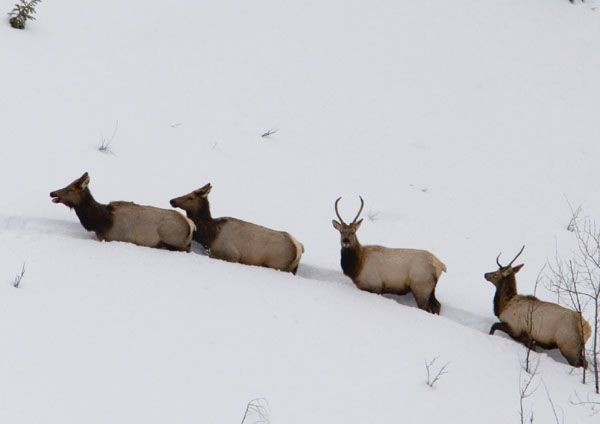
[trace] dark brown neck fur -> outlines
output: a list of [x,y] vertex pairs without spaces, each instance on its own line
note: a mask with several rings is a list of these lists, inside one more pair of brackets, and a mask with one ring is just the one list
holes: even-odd
[[497,286],[496,291],[494,298],[494,315],[499,316],[508,303],[513,297],[517,295],[516,284],[516,279],[514,274],[511,274],[499,282]]
[[362,265],[361,245],[357,243],[355,246],[349,247],[342,247],[341,252],[341,267],[345,275],[349,277],[353,280],[358,277],[360,273]]
[[209,249],[216,238],[218,236],[220,219],[213,219],[211,215],[209,203],[205,202],[198,211],[192,212],[186,212],[188,218],[192,220],[196,226],[196,231],[194,235],[194,240],[200,243],[205,249]]
[[79,219],[84,228],[89,231],[93,231],[101,238],[112,226],[113,218],[110,206],[99,203],[93,198],[90,191],[86,188],[82,196],[82,200],[74,208]]

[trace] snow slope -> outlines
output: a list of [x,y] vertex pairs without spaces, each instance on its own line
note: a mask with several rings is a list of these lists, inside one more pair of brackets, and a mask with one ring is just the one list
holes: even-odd
[[[21,423],[238,422],[249,399],[266,397],[275,423],[516,422],[522,348],[504,336],[486,336],[492,321],[492,287],[481,275],[494,269],[499,250],[507,261],[525,243],[519,291],[530,294],[538,271],[559,245],[566,253],[574,241],[565,228],[571,215],[565,199],[598,217],[598,111],[600,107],[600,16],[598,10],[560,0],[447,1],[209,2],[98,1],[70,2],[59,0],[38,5],[38,19],[21,32],[0,24],[1,98],[0,190],[4,199],[0,213],[0,262],[6,284],[0,286],[0,421]],[[80,226],[72,210],[52,204],[47,194],[86,172],[90,172],[92,192],[99,201],[126,200],[166,207],[169,199],[212,181],[213,216],[229,215],[290,232],[306,246],[298,276],[210,260],[197,249],[190,254],[151,250],[121,243],[99,243]],[[358,291],[339,269],[339,236],[331,226],[334,199],[342,194],[341,211],[349,219],[358,210],[358,193],[366,199],[365,219],[358,237],[364,243],[430,249],[449,266],[437,289],[443,316],[435,318],[416,309],[411,298],[389,299]],[[557,354],[542,354],[540,371],[567,423],[595,423],[588,411],[568,404],[573,394],[590,392]],[[450,370],[432,390],[425,385],[424,360],[439,356]],[[534,409],[537,422],[554,422],[545,392],[540,388],[526,406]],[[19,290],[9,284],[25,261],[26,272]],[[116,129],[108,155],[95,148]],[[13,2],[0,0],[0,10],[10,10]],[[279,130],[267,139],[259,136],[270,128]]]

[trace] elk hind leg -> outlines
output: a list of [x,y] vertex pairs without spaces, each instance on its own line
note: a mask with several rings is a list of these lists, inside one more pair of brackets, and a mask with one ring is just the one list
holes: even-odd
[[433,291],[430,294],[418,293],[413,292],[413,295],[416,301],[418,308],[433,314],[439,314],[440,310],[440,304],[437,300]]
[[435,295],[436,280],[431,281],[433,282],[423,284],[417,287],[413,284],[411,286],[413,294],[419,308],[433,314],[439,314],[441,306]]
[[571,366],[576,367],[580,367],[587,368],[587,362],[584,352],[582,348],[576,349],[570,349],[559,346],[559,349],[561,353],[567,360]]

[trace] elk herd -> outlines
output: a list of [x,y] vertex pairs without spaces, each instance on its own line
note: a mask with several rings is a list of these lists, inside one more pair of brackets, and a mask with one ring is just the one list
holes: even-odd
[[[231,217],[212,218],[208,196],[213,186],[208,184],[190,193],[170,200],[170,206],[184,210],[186,216],[176,211],[122,201],[103,204],[96,201],[89,190],[90,179],[87,172],[64,188],[49,193],[53,202],[63,204],[74,210],[84,228],[95,233],[99,240],[127,242],[142,246],[190,252],[192,240],[198,242],[212,258],[249,265],[266,267],[295,274],[305,247],[287,232],[275,230]],[[339,221],[332,220],[333,227],[340,233],[342,271],[359,289],[378,294],[386,293],[400,295],[412,293],[419,308],[433,314],[439,314],[441,306],[435,295],[435,288],[442,273],[447,271],[445,264],[428,250],[391,248],[375,245],[361,245],[356,234],[363,220],[359,219],[365,203],[360,196],[360,209],[349,225],[341,218],[338,208],[341,197],[334,202],[334,211]],[[492,325],[489,335],[500,329],[517,341],[529,347],[557,348],[573,367],[587,367],[584,352],[585,344],[591,334],[590,324],[579,313],[556,304],[542,301],[532,296],[518,295],[515,276],[524,265],[512,266],[523,251],[524,246],[508,265],[502,267],[497,256],[498,270],[484,274],[484,278],[496,287],[492,310],[500,321]]]

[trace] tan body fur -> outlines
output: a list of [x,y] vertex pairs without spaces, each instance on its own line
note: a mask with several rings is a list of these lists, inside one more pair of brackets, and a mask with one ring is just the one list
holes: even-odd
[[211,245],[209,251],[211,257],[244,264],[267,267],[284,271],[292,271],[297,269],[304,247],[288,233],[274,230],[234,218],[224,218],[217,236]]
[[97,235],[99,239],[109,241],[119,241],[130,242],[138,245],[150,247],[170,246],[184,250],[189,251],[195,226],[193,222],[178,212],[149,206],[144,206],[129,202],[112,202],[108,205],[112,208],[114,220],[112,227],[107,232]]
[[188,194],[171,200],[170,204],[186,211],[187,217],[193,221],[197,228],[194,239],[207,249],[211,257],[237,263],[266,267],[288,272],[296,273],[304,248],[302,244],[286,232],[274,230],[231,217],[212,218],[208,196],[213,186],[208,184],[203,187]]
[[507,324],[513,334],[524,341],[532,340],[538,345],[545,348],[559,348],[563,356],[568,359],[571,364],[577,363],[585,343],[591,334],[591,328],[589,323],[583,319],[579,313],[556,304],[547,302],[528,296],[515,295],[501,311],[499,317],[500,321]]
[[513,260],[506,266],[500,266],[498,254],[497,263],[499,267],[498,271],[485,273],[483,277],[497,288],[494,298],[494,313],[501,321],[492,325],[489,333],[493,335],[496,330],[502,330],[514,339],[531,348],[538,346],[547,349],[558,348],[562,354],[573,367],[587,367],[587,362],[585,358],[585,344],[591,334],[590,324],[584,319],[580,313],[554,303],[542,301],[533,296],[517,295],[516,276],[524,264],[512,267],[512,264],[523,251],[524,246]]
[[116,201],[107,205],[96,202],[88,189],[89,177],[87,173],[64,188],[50,193],[54,203],[62,203],[69,207],[74,209],[82,224],[86,230],[95,232],[99,240],[131,242],[136,245],[180,251],[190,251],[195,226],[193,222],[176,211],[141,205],[130,202]]
[[434,290],[441,273],[446,271],[446,266],[430,252],[423,250],[411,249],[389,248],[378,246],[362,246],[362,262],[361,271],[352,281],[361,289],[378,293],[403,293],[412,292],[420,306],[426,304],[430,293]]

